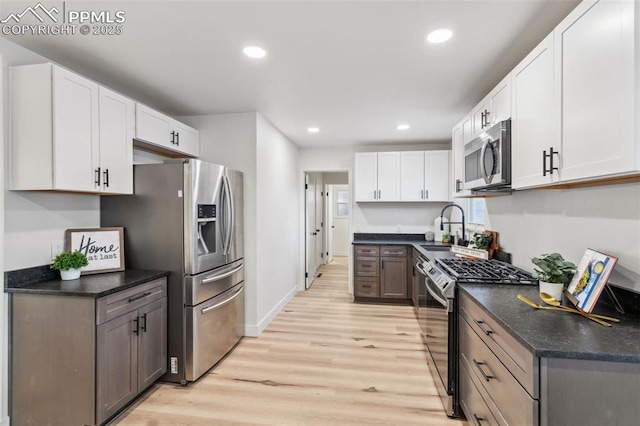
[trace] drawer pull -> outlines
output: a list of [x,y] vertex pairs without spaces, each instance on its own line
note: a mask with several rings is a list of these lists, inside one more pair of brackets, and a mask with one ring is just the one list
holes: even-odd
[[128,303],[131,303],[138,300],[146,297],[152,294],[151,292],[146,292],[144,293],[128,299]]
[[487,382],[491,380],[489,379],[495,378],[492,376],[490,376],[486,374],[481,366],[485,364],[477,361],[478,360],[473,359],[473,361],[476,367],[480,372],[484,378]]
[[473,415],[474,423],[475,426],[481,426],[481,423],[485,421],[486,420],[484,417],[480,417],[478,416],[474,413]]
[[362,250],[362,249],[358,251],[361,253],[371,253],[374,251],[372,250]]
[[487,336],[493,333],[493,331],[491,330],[486,329],[481,325],[485,323],[483,321],[474,319],[473,321],[477,324],[477,325]]
[[373,266],[370,264],[362,264],[361,266],[364,268],[370,268]]

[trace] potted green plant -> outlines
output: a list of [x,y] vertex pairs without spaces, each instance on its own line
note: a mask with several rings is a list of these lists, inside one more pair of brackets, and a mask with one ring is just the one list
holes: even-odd
[[475,233],[473,238],[474,238],[473,242],[474,242],[475,247],[479,249],[486,250],[488,249],[492,241],[493,237],[489,232],[489,234],[481,233]]
[[50,268],[55,270],[59,270],[61,275],[61,280],[72,280],[80,277],[82,267],[88,266],[88,261],[85,255],[77,250],[72,252],[62,252],[56,256],[53,263]]
[[446,244],[451,242],[451,235],[448,233],[443,233],[442,238],[442,243],[444,243]]
[[533,276],[539,279],[540,291],[549,294],[558,300],[561,300],[564,287],[571,279],[576,270],[576,266],[574,263],[567,261],[558,253],[553,253],[549,254],[544,254],[539,257],[535,257],[530,260],[535,266]]

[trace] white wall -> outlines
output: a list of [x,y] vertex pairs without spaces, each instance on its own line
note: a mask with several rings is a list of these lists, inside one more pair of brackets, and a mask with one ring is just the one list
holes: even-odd
[[257,240],[258,294],[259,298],[258,311],[258,329],[260,333],[297,292],[299,274],[297,260],[299,253],[298,237],[300,232],[298,216],[298,147],[291,142],[258,113],[257,118],[257,197],[258,215]]
[[257,240],[257,213],[256,144],[256,113],[238,113],[179,118],[184,122],[191,125],[200,131],[200,159],[211,162],[224,165],[243,172],[244,176],[244,231],[245,235],[244,244],[245,268],[245,335],[255,336],[258,322],[258,297]]
[[[65,230],[71,228],[96,227],[100,226],[99,211],[99,195],[83,195],[43,193],[22,191],[8,191],[10,166],[9,143],[9,125],[4,125],[5,149],[5,200],[4,207],[5,245],[12,248],[5,251],[5,270],[12,270],[51,264],[51,242],[63,240]],[[47,59],[6,40],[0,38],[0,52],[3,56],[3,82],[5,93],[8,93],[8,66],[47,62]],[[3,98],[5,123],[9,124],[9,99],[7,95]]]
[[[351,232],[374,233],[423,233],[429,230],[433,230],[433,223],[446,203],[358,203],[352,202]],[[350,170],[352,177],[355,160],[355,152],[396,151],[450,149],[450,143],[444,142],[439,144],[379,145],[370,145],[350,147],[310,148],[301,148],[300,153],[299,168],[304,171],[321,171]],[[350,182],[350,190],[353,194],[353,182]]]
[[298,197],[297,174],[298,148],[261,116],[255,113],[240,113],[190,117],[181,117],[185,122],[199,129],[201,144],[200,159],[225,165],[244,172],[245,252],[245,335],[257,337],[297,291],[299,271],[295,260],[298,256]]
[[531,257],[544,253],[559,252],[568,260],[578,263],[587,247],[598,250],[620,258],[609,281],[640,293],[640,183],[560,190],[530,190],[517,192],[510,196],[487,199],[487,218],[486,228],[498,231],[502,248],[513,254],[513,264],[532,272]]

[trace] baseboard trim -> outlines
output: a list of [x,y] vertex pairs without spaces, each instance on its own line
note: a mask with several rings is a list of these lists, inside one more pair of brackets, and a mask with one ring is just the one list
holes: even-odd
[[0,420],[0,426],[10,426],[10,418],[7,416],[6,416],[1,419]]
[[296,285],[257,325],[245,324],[245,336],[252,337],[258,337],[277,315],[286,305],[299,291]]

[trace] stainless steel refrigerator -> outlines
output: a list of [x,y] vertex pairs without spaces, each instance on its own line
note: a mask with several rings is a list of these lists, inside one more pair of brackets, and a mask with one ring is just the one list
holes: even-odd
[[126,268],[168,270],[168,373],[161,379],[184,384],[196,380],[229,352],[244,334],[243,194],[243,176],[241,172],[198,160],[173,160],[160,164],[134,165],[134,195],[112,196],[101,196],[101,226],[125,226],[125,250]]

